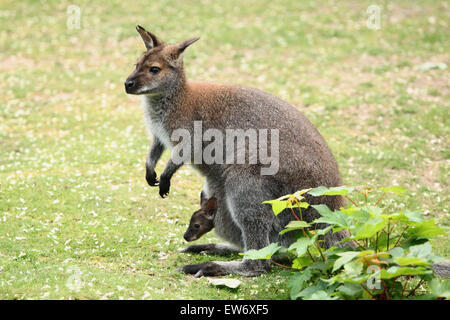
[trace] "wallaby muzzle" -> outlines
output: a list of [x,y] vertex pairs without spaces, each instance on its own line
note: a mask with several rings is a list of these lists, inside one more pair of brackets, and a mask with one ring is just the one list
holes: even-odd
[[183,237],[187,242],[191,242],[196,240],[199,238],[196,236],[190,235],[187,233],[185,233]]
[[125,84],[125,90],[127,94],[136,94],[139,87],[137,79],[129,78],[125,81],[124,86]]

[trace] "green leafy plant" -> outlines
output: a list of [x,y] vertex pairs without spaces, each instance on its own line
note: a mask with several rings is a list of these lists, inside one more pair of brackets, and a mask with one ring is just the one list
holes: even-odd
[[[396,210],[390,205],[382,206],[382,201],[387,193],[403,195],[406,190],[402,187],[382,188],[378,191],[368,188],[338,187],[332,188],[320,187],[302,190],[290,195],[264,202],[271,205],[275,216],[287,209],[292,212],[294,220],[287,225],[281,233],[297,231],[296,241],[287,248],[274,243],[260,250],[249,250],[243,256],[248,259],[271,259],[276,253],[290,253],[295,257],[289,267],[272,260],[277,265],[291,269],[293,273],[287,284],[290,289],[290,299],[418,299],[441,299],[450,297],[450,279],[441,280],[434,276],[432,265],[445,259],[432,252],[432,239],[437,236],[446,234],[447,228],[438,226],[435,220],[425,220],[422,213]],[[309,204],[305,202],[305,193],[312,196],[339,195],[346,197],[349,201],[348,207],[332,211],[325,205],[311,205],[320,213],[321,217],[311,222],[303,221],[301,212],[302,208],[308,208]],[[349,236],[341,241],[339,246],[323,249],[323,240],[330,232],[336,232],[344,229],[348,230]],[[348,195],[356,193],[363,200],[356,202]],[[315,229],[318,223],[328,225],[323,229]]]

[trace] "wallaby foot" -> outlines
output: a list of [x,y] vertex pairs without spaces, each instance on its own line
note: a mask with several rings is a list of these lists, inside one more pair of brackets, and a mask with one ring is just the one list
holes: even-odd
[[158,182],[159,182],[157,179],[157,175],[155,171],[150,169],[146,168],[146,179],[147,183],[151,186],[158,186]]
[[186,252],[195,253],[203,253],[217,255],[225,256],[241,252],[241,251],[237,249],[226,244],[202,244],[198,245],[191,245],[182,250],[181,252],[186,253]]
[[238,274],[244,276],[255,276],[260,275],[270,270],[271,264],[269,260],[245,260],[241,261],[234,261],[224,262],[220,261],[212,262],[208,262],[199,264],[189,265],[184,266],[176,270],[186,273],[194,275],[195,277],[208,276],[220,276],[230,274]]

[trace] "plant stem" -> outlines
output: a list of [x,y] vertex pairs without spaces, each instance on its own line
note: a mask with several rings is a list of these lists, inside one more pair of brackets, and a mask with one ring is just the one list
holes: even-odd
[[375,299],[375,296],[361,283],[360,282],[361,287],[374,299]]
[[404,244],[406,242],[412,238],[408,238],[404,241],[402,242],[397,246],[400,246]]
[[302,215],[300,204],[297,199],[296,197],[295,199],[296,203],[298,206],[299,207],[300,219],[303,220]]
[[366,248],[360,244],[358,240],[352,240],[356,242],[361,249],[366,250]]
[[387,246],[386,251],[390,250],[389,249],[389,244],[390,232],[389,228],[390,226],[390,222],[388,219],[387,232]]
[[394,287],[395,287],[395,283],[398,277],[395,277],[393,280],[392,286],[390,291],[389,293],[390,299],[392,299],[392,295]]
[[293,208],[291,207],[292,214],[293,214],[296,219],[296,220],[301,221],[303,221],[299,218],[298,217],[295,213]]
[[354,206],[359,207],[352,199],[345,195],[344,197],[350,201]]
[[415,292],[420,286],[424,281],[424,279],[421,279],[415,288],[412,289],[409,293],[407,297],[409,297],[415,294]]
[[[387,293],[387,289],[388,289],[386,284],[382,278],[381,280],[382,284],[384,289],[383,288],[382,296],[383,296],[387,299],[385,300],[389,300],[389,297]],[[380,271],[381,273],[381,264],[379,263],[376,264],[378,265]]]
[[289,269],[298,270],[300,271],[302,269],[295,268],[285,265],[282,264],[277,262],[272,259],[270,259],[271,262],[276,265],[281,267]]
[[397,245],[401,239],[406,230],[410,227],[408,225],[402,232],[398,239],[394,245],[394,248],[398,246]]
[[404,292],[406,288],[408,282],[410,278],[409,274],[406,279],[406,281],[403,288],[401,295],[401,299],[403,298]]
[[375,204],[376,207],[383,198],[386,193],[383,193],[382,195]]
[[378,244],[379,232],[377,232],[376,235],[375,249],[375,253],[379,252],[378,251]]
[[308,248],[307,251],[307,252],[309,256],[312,260],[313,262],[317,262],[316,261],[311,254]]

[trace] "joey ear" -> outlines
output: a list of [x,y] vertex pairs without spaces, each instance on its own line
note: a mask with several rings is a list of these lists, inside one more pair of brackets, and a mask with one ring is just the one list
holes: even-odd
[[217,201],[215,197],[213,197],[207,200],[207,206],[206,211],[207,215],[211,218],[213,218],[217,210]]
[[207,200],[207,199],[204,191],[201,191],[200,196],[200,205],[203,206],[203,202],[204,204]]
[[139,25],[136,28],[136,29],[140,35],[147,49],[148,50],[149,50],[162,44],[163,42],[160,40],[153,34],[149,32]]

